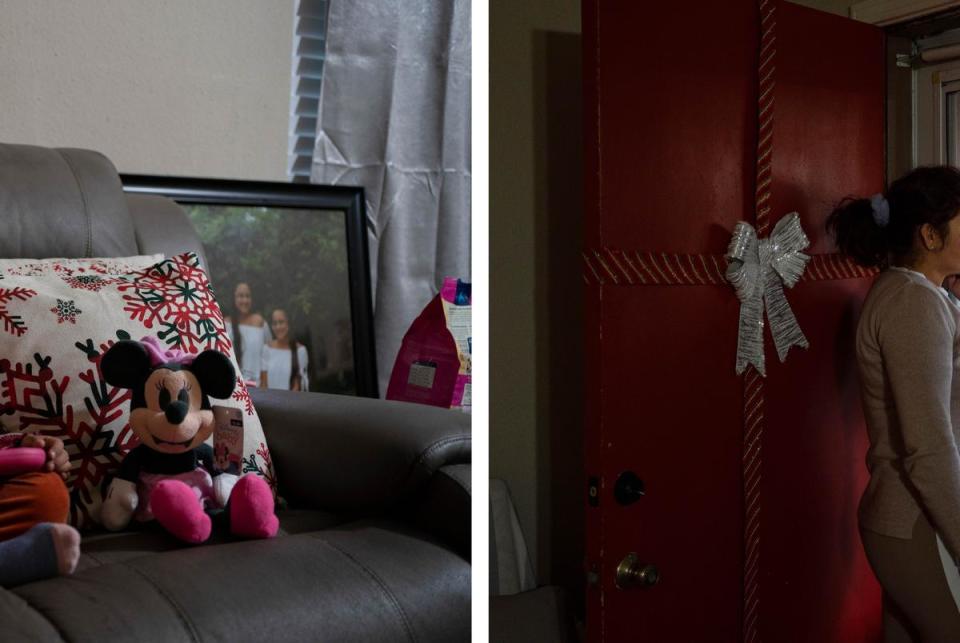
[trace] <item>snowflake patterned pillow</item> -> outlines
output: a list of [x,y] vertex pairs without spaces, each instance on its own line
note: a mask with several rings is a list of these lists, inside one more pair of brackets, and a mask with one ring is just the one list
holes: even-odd
[[[118,340],[156,336],[165,346],[193,353],[212,348],[227,354],[240,374],[224,324],[207,276],[194,253],[188,253],[166,260],[144,264],[121,259],[38,261],[0,259],[0,421],[6,431],[40,432],[63,438],[73,467],[67,481],[71,499],[70,523],[87,528],[98,521],[102,495],[125,454],[139,443],[128,423],[130,391],[109,386],[103,379],[99,364],[103,352]],[[211,400],[214,405],[240,409],[244,418],[243,472],[256,472],[275,489],[275,476],[261,425],[241,378],[230,400]]]

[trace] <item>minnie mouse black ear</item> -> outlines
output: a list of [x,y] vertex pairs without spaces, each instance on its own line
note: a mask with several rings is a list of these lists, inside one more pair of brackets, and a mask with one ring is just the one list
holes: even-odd
[[151,371],[149,355],[146,349],[140,342],[131,340],[122,340],[110,347],[103,355],[100,362],[100,367],[106,382],[113,386],[129,389],[135,389],[141,386]]
[[230,360],[221,352],[214,350],[207,350],[200,353],[193,361],[189,368],[199,382],[204,394],[219,399],[226,399],[233,393],[236,383],[236,372]]

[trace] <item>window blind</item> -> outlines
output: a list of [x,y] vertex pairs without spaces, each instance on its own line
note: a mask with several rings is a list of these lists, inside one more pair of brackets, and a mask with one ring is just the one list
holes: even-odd
[[318,110],[325,51],[325,41],[328,0],[296,0],[294,26],[289,147],[289,163],[288,174],[293,182],[309,182],[310,178],[313,152],[317,132]]

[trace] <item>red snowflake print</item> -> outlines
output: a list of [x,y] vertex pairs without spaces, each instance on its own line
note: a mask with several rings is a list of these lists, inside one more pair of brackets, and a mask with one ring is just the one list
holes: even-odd
[[124,277],[118,288],[123,293],[124,309],[133,321],[140,321],[147,329],[154,329],[158,338],[170,347],[193,353],[208,349],[215,349],[228,355],[232,354],[232,344],[226,334],[222,312],[216,302],[208,279],[194,253],[186,253]]
[[245,412],[248,415],[254,415],[254,409],[250,395],[246,385],[241,377],[237,377],[237,385],[232,396],[233,399],[243,403]]
[[[67,482],[71,498],[70,523],[78,527],[88,526],[93,520],[91,513],[99,503],[99,497],[111,474],[118,469],[124,455],[139,443],[128,423],[121,421],[132,393],[128,390],[112,387],[104,381],[99,365],[101,355],[113,342],[100,343],[99,350],[89,338],[85,343],[76,343],[77,347],[87,354],[90,366],[73,377],[67,376],[57,379],[50,368],[51,358],[35,354],[33,363],[12,363],[8,360],[0,360],[0,414],[18,414],[20,431],[55,435],[63,440],[72,466]],[[71,385],[88,387],[82,405],[90,417],[84,419],[71,404],[64,404],[65,395]],[[129,338],[125,332],[118,331],[117,336],[121,339]]]
[[75,306],[75,302],[72,300],[65,301],[58,298],[56,307],[49,310],[58,316],[58,324],[62,324],[66,321],[76,325],[76,316],[83,312]]
[[75,275],[62,278],[71,288],[88,290],[93,292],[97,292],[109,285],[118,281],[117,279],[110,279],[102,277],[98,275]]
[[[251,472],[255,473],[264,479],[272,489],[275,497],[277,490],[277,483],[271,456],[268,449],[264,443],[261,442],[255,453],[251,454],[249,458],[243,458],[243,472],[247,473]],[[262,463],[258,461],[258,456]]]
[[39,276],[45,274],[48,265],[37,261],[37,263],[23,264],[13,267],[7,269],[7,273],[13,276]]
[[21,316],[11,314],[6,306],[14,300],[25,301],[32,297],[37,295],[36,291],[20,287],[9,289],[0,289],[0,318],[3,322],[3,327],[5,332],[21,337],[28,329]]
[[72,261],[65,263],[53,263],[51,269],[56,273],[72,288],[98,292],[107,286],[123,280],[119,278],[106,276],[131,271],[123,268],[125,264],[117,262],[108,263],[104,261],[100,261],[87,264]]
[[4,434],[0,435],[0,450],[18,446],[19,443],[23,436],[17,432],[12,434]]
[[80,271],[88,270],[103,275],[115,275],[122,274],[136,269],[129,264],[122,262],[107,260],[101,260],[99,261],[91,262],[84,268],[77,269]]

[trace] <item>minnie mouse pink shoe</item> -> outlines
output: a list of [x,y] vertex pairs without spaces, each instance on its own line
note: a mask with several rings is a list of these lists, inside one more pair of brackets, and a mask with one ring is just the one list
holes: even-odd
[[233,488],[230,499],[230,520],[231,532],[235,535],[247,538],[271,538],[275,536],[279,527],[279,521],[274,512],[274,505],[273,494],[267,483],[254,474],[247,474],[240,479]]
[[212,525],[210,517],[205,513],[194,491],[186,484],[177,480],[164,480],[157,483],[150,496],[151,510],[156,520],[168,531],[178,539],[194,544],[205,542],[210,536]]

